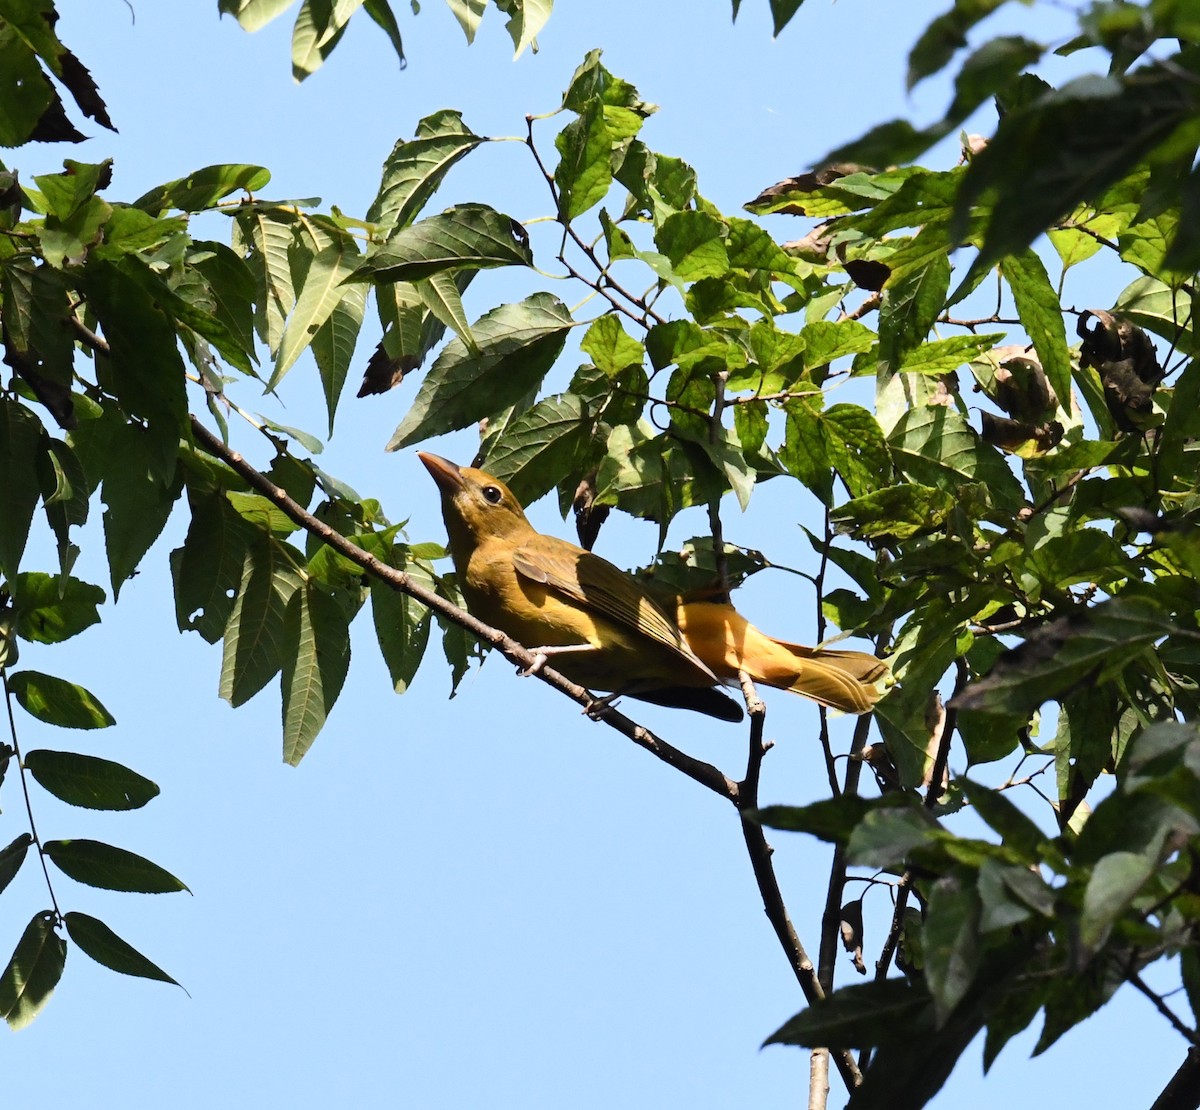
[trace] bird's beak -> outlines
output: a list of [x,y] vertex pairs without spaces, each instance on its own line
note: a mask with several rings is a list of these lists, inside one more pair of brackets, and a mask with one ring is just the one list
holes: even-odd
[[417,451],[418,457],[429,472],[443,493],[452,496],[463,488],[464,480],[459,466],[449,460],[428,452]]

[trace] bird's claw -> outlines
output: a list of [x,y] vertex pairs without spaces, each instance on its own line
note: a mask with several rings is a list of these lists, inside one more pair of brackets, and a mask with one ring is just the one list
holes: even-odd
[[519,668],[517,673],[521,677],[528,677],[538,674],[547,663],[547,655],[543,652],[539,651],[534,654],[532,662],[526,667]]

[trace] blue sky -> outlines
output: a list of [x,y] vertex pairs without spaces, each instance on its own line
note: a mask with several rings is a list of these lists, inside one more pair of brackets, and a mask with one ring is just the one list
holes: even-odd
[[[61,906],[97,915],[181,981],[190,992],[113,975],[73,949],[56,996],[31,1028],[6,1040],[6,1102],[80,1107],[377,1105],[401,1107],[793,1107],[805,1100],[807,1055],[759,1043],[803,1002],[761,910],[733,810],[495,657],[467,678],[453,701],[436,644],[408,694],[393,695],[364,613],[354,628],[352,671],[328,725],[299,770],[281,764],[276,686],[235,712],[217,698],[219,650],[176,632],[166,557],[187,524],[176,518],[104,623],[58,649],[24,645],[22,663],[87,685],[118,718],[113,730],[70,734],[21,721],[21,745],[86,751],[122,761],[159,782],[163,794],[141,812],[114,815],[69,809],[41,793],[35,813],[43,837],[96,837],[145,854],[183,878],[194,895],[111,895],[55,876]],[[257,161],[273,170],[269,197],[320,197],[351,215],[366,211],[388,150],[430,111],[455,106],[479,134],[522,135],[525,114],[551,110],[586,50],[602,46],[606,65],[662,107],[642,134],[652,148],[690,160],[705,194],[727,212],[878,121],[905,113],[932,120],[949,98],[944,83],[903,94],[904,57],[916,34],[945,3],[811,0],[773,41],[764,0],[747,0],[735,26],[725,0],[683,4],[562,0],[534,54],[515,61],[498,12],[490,10],[473,48],[438,0],[414,17],[398,3],[410,63],[402,73],[383,36],[361,15],[325,68],[300,87],[289,78],[289,17],[250,37],[203,1],[135,4],[60,1],[60,35],[94,72],[120,135],[99,130],[80,148],[33,148],[12,159],[25,175],[55,171],[63,158],[116,160],[111,196],[132,199],[153,185],[213,162]],[[1145,1105],[1183,1056],[1143,998],[1124,995],[1044,1057],[1029,1063],[1030,1035],[1015,1040],[982,1084],[976,1044],[934,1106],[1001,1107],[1028,1100],[1063,1105]],[[435,489],[412,452],[383,453],[416,384],[361,402],[351,396],[375,339],[367,328],[323,467],[381,503],[418,540],[444,538]],[[770,697],[763,800],[801,803],[821,797],[824,774],[812,705],[780,693]],[[480,199],[523,220],[551,211],[526,151],[516,143],[485,146],[455,170],[431,207]],[[729,506],[726,536],[792,566],[811,567],[812,556],[795,522],[812,518],[800,489],[758,490],[745,517]],[[776,865],[799,932],[814,955],[829,861],[816,843],[777,833]],[[737,777],[746,760],[741,729],[637,704],[632,716]],[[750,587],[738,604],[769,632],[811,641],[814,600],[800,579],[782,576]],[[312,365],[303,360],[281,389],[288,408],[271,407],[248,382],[234,393],[246,407],[317,432],[325,424]],[[46,895],[32,859],[0,901],[0,944],[10,945]],[[655,528],[629,522],[605,529],[602,552],[627,566],[653,557]],[[491,272],[474,282],[467,303],[472,315],[529,291],[529,277]],[[81,576],[106,583],[97,505]],[[19,834],[24,817],[9,774],[0,842]],[[465,462],[476,444],[471,431],[439,439],[433,449]],[[1057,35],[1063,15],[1020,10],[1031,35]],[[880,894],[868,916],[868,953],[878,950],[887,902]],[[530,513],[542,530],[570,534],[547,499]],[[672,527],[671,544],[704,528],[697,515]],[[196,234],[227,238],[226,221],[216,216]],[[250,429],[234,429],[236,446],[257,453]],[[793,238],[801,225],[776,217],[772,231]],[[25,565],[51,561],[43,535]],[[1120,1068],[1094,1066],[1120,1046]],[[834,722],[843,750],[850,724]]]

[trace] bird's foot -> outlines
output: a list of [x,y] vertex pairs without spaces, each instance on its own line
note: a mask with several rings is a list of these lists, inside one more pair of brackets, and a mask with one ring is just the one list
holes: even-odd
[[547,656],[544,650],[539,650],[534,651],[534,657],[531,663],[527,666],[518,669],[517,674],[521,677],[527,677],[535,675],[544,667],[547,661]]
[[593,721],[599,720],[605,711],[615,706],[620,696],[620,693],[611,693],[599,698],[595,698],[584,708],[583,713]]

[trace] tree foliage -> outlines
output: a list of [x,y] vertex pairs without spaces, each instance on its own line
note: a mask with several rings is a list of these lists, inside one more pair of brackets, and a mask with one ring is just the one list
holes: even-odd
[[[1056,47],[1009,35],[969,43],[1004,0],[958,0],[920,35],[909,57],[910,87],[961,59],[946,115],[925,128],[897,119],[831,153],[823,166],[763,189],[742,214],[718,211],[685,161],[653,151],[641,134],[655,108],[590,52],[549,118],[528,119],[529,187],[561,228],[557,253],[539,255],[522,223],[481,201],[433,210],[438,185],[486,139],[450,109],[428,116],[385,159],[378,194],[361,219],[271,195],[263,166],[208,165],[126,202],[110,196],[110,165],[73,162],[27,180],[0,166],[0,321],[9,379],[0,395],[0,666],[8,705],[64,729],[113,725],[99,697],[66,679],[18,666],[18,645],[52,646],[99,622],[174,513],[191,521],[171,559],[178,626],[220,646],[220,695],[237,707],[279,678],[284,759],[300,762],[335,705],[350,664],[350,627],[364,607],[398,693],[439,638],[457,683],[484,642],[526,661],[521,646],[465,617],[439,544],[413,541],[383,510],[316,465],[322,437],[251,416],[235,398],[247,389],[281,390],[293,368],[316,368],[332,433],[349,377],[362,372],[361,398],[420,373],[420,387],[388,448],[479,424],[478,460],[526,501],[553,493],[589,545],[612,509],[666,526],[688,508],[708,509],[708,531],[649,570],[678,589],[728,590],[771,564],[725,542],[721,514],[729,493],[744,509],[765,480],[803,488],[827,525],[813,536],[825,619],[876,644],[896,682],[855,735],[848,769],[815,804],[756,809],[757,756],[740,786],[610,711],[607,718],[656,754],[739,807],[769,913],[786,924],[761,827],[807,833],[835,846],[829,899],[862,972],[862,901],[844,895],[848,876],[866,878],[866,898],[892,898],[892,922],[869,980],[835,988],[829,936],[815,973],[797,971],[811,1004],[767,1040],[831,1049],[856,1108],[924,1105],[980,1030],[987,1064],[1041,1013],[1040,1053],[1124,987],[1147,992],[1177,1032],[1194,1042],[1196,1025],[1144,983],[1148,965],[1171,960],[1193,1010],[1200,993],[1195,862],[1200,841],[1200,548],[1196,532],[1200,375],[1195,360],[1200,26],[1186,3],[1097,3],[1080,16],[1077,37]],[[0,143],[76,139],[58,88],[85,114],[110,126],[94,82],[54,35],[53,4],[0,2],[0,69],[27,77],[0,90]],[[19,1028],[46,1002],[64,968],[66,937],[99,962],[125,973],[174,981],[96,918],[57,906],[35,913],[0,980],[0,1011]],[[0,890],[34,851],[76,880],[106,889],[164,892],[186,888],[158,864],[97,840],[41,840],[23,831],[0,852]],[[133,810],[156,796],[155,784],[121,764],[63,751],[21,752],[14,770],[74,806]],[[297,79],[321,66],[360,5],[404,57],[398,23],[387,1],[331,5],[304,0],[292,36]],[[461,295],[480,269],[536,266],[568,276],[593,296],[574,311],[547,290],[468,319]],[[948,169],[911,165],[990,101],[1000,122]],[[77,528],[102,504],[108,586],[75,579]],[[497,0],[519,54],[551,14],[546,0]],[[1054,89],[1032,71],[1049,51],[1095,56],[1097,72]],[[290,8],[286,2],[220,0],[251,31]],[[1108,304],[1073,308],[1075,282],[1097,269],[1112,286]],[[233,449],[249,423],[275,454],[261,473]],[[32,528],[49,529],[58,562],[33,570],[23,557]],[[229,242],[192,238],[193,216],[218,210],[230,220]],[[573,338],[586,359],[557,393],[546,381]],[[484,13],[483,0],[449,0],[469,40]],[[780,243],[756,216],[798,216],[804,230]],[[366,358],[355,345],[370,310],[383,336]],[[771,2],[777,33],[801,5]],[[982,823],[976,836],[960,831],[963,810]],[[1,747],[0,778],[18,752]],[[879,789],[859,790],[864,765]]]

